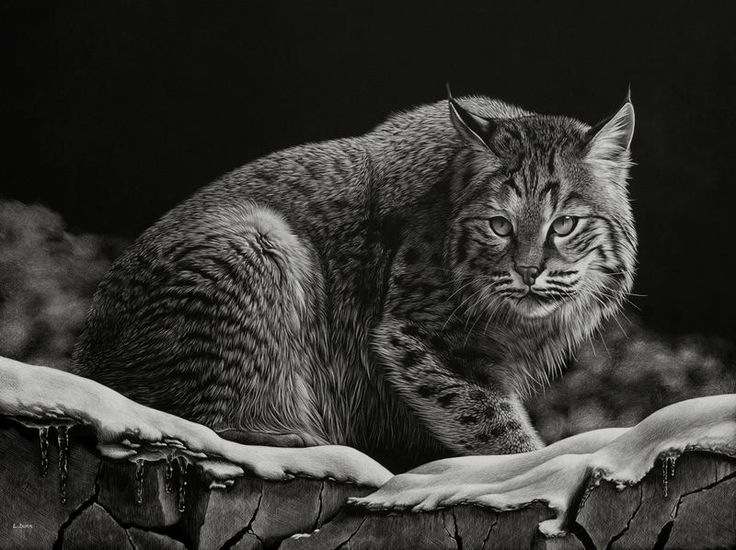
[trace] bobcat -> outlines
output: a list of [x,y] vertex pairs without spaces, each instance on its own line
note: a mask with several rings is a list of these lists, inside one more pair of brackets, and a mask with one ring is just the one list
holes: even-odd
[[493,98],[449,99],[395,115],[364,136],[293,147],[249,163],[214,182],[163,216],[118,259],[100,284],[74,355],[74,371],[108,385],[140,403],[209,425],[234,440],[272,445],[349,444],[398,469],[447,455],[524,452],[541,446],[520,400],[561,368],[576,346],[617,310],[632,284],[637,242],[627,190],[634,111],[629,97],[614,115],[593,128],[570,117],[539,115]]

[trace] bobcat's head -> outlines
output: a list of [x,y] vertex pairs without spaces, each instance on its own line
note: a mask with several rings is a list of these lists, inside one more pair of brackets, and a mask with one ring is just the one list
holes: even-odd
[[[637,242],[627,190],[628,170],[631,164],[629,150],[634,128],[634,110],[629,96],[615,115],[592,127],[568,117],[531,114],[501,103],[466,98],[467,109],[450,96],[449,107],[451,120],[463,140],[453,192],[455,198],[451,232],[447,244],[447,256],[465,297],[476,306],[527,325],[551,322],[598,325],[599,320],[615,311],[632,287]],[[488,113],[503,112],[503,117],[484,116]]]

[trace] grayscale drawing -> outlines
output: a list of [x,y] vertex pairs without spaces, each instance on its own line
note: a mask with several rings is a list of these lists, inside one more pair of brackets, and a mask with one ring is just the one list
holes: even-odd
[[[700,59],[736,59],[723,18],[671,8],[669,28],[654,7],[641,8],[630,29],[600,8],[471,6],[458,12],[425,7],[417,15],[370,6],[270,6],[180,3],[45,6],[8,2],[2,9],[11,79],[3,106],[16,140],[3,169],[0,216],[0,548],[242,549],[399,548],[720,548],[736,546],[736,379],[732,340],[733,302],[729,171],[734,117],[732,68]],[[510,22],[524,20],[548,45],[527,43]],[[479,32],[489,8],[498,19],[488,43]],[[696,106],[682,99],[689,89],[711,95]],[[442,21],[444,47],[427,39]],[[395,97],[379,84],[390,76],[398,82]],[[551,66],[547,57],[558,50],[570,59]],[[668,63],[639,54],[667,50]],[[584,34],[556,33],[579,21]],[[683,27],[702,38],[682,45]],[[699,55],[676,59],[672,48]],[[354,91],[330,91],[329,81]],[[371,29],[371,38],[345,29]],[[648,41],[654,27],[662,41]]]

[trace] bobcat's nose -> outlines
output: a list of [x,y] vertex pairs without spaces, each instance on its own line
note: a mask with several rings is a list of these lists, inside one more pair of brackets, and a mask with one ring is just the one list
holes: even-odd
[[515,266],[515,270],[520,274],[525,284],[529,286],[533,285],[540,271],[538,267],[534,266]]

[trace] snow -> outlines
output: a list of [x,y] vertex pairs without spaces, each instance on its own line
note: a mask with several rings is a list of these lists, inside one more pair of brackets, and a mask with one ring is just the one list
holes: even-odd
[[639,482],[660,457],[674,469],[673,458],[687,450],[705,450],[736,457],[736,394],[729,394],[688,400],[668,406],[654,413],[632,428],[596,430],[567,438],[538,451],[514,455],[462,457],[436,461],[394,477],[377,491],[365,497],[349,499],[352,504],[373,510],[408,509],[415,511],[429,511],[460,504],[475,504],[501,511],[521,508],[535,502],[543,502],[555,513],[555,517],[540,523],[540,531],[547,536],[565,535],[566,521],[578,495],[587,493],[602,480],[610,481],[622,488]]
[[[631,428],[613,428],[582,433],[533,452],[513,455],[458,457],[431,462],[396,477],[371,458],[352,448],[334,445],[298,448],[284,448],[244,445],[222,439],[209,428],[139,404],[94,381],[61,371],[0,358],[0,414],[39,429],[41,451],[48,449],[48,426],[56,427],[62,452],[66,445],[66,430],[83,424],[96,432],[99,452],[105,457],[135,461],[141,478],[145,461],[177,462],[180,469],[194,463],[203,470],[214,488],[229,486],[233,479],[249,473],[264,479],[281,480],[299,476],[355,483],[381,488],[366,497],[350,499],[351,504],[373,510],[396,510],[430,511],[460,504],[475,504],[501,511],[521,508],[535,502],[544,502],[556,516],[540,523],[540,531],[547,536],[563,535],[574,506],[602,479],[624,488],[641,480],[659,458],[664,461],[664,481],[674,475],[675,458],[687,450],[706,450],[736,457],[736,393],[692,399],[665,407]],[[143,498],[141,485],[137,497]],[[42,451],[42,462],[48,455]]]
[[211,480],[225,482],[248,472],[264,479],[289,479],[293,477],[330,478],[340,481],[379,487],[393,475],[373,459],[349,447],[335,445],[298,448],[284,448],[244,445],[222,439],[209,428],[139,404],[94,381],[52,368],[29,365],[5,358],[0,359],[0,414],[41,430],[50,427],[85,425],[94,430],[98,441],[98,449],[103,456],[115,459],[154,461],[181,457],[200,466]]

